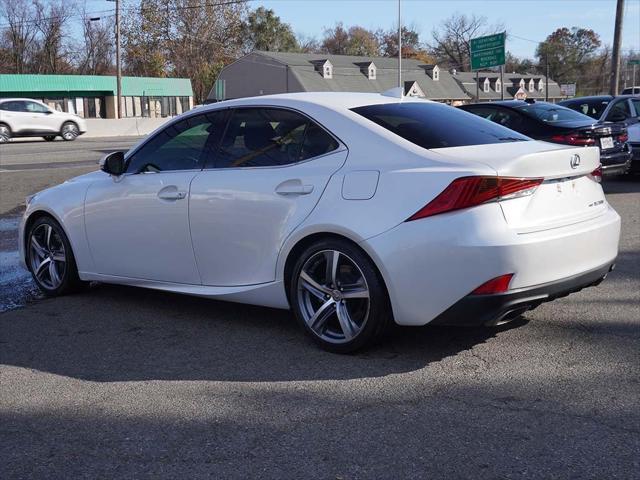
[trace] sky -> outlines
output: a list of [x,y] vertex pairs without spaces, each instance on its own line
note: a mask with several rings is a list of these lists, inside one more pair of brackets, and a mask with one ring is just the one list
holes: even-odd
[[[600,35],[603,44],[612,45],[616,5],[616,0],[402,0],[403,24],[414,26],[424,42],[430,40],[432,31],[442,21],[454,13],[474,14],[487,17],[489,24],[501,23],[505,25],[510,36],[507,42],[507,49],[517,56],[533,58],[538,42],[542,41],[557,28],[564,26],[590,28]],[[357,24],[374,30],[378,28],[389,29],[397,26],[397,14],[398,0],[255,0],[248,2],[252,8],[263,6],[274,10],[281,19],[291,25],[295,33],[320,38],[324,30],[342,21],[346,26]],[[622,49],[640,51],[640,0],[625,0]],[[88,12],[113,8],[113,4],[104,0],[87,0]],[[135,0],[124,0],[125,5],[135,3]]]

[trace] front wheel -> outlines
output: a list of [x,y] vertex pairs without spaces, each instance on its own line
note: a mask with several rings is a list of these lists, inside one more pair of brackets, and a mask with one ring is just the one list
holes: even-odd
[[347,241],[339,239],[328,239],[314,243],[302,253],[294,266],[290,283],[290,301],[296,317],[310,336],[324,349],[338,353],[349,353],[372,344],[382,336],[391,319],[391,313],[387,293],[379,274],[371,260],[358,248]]
[[11,131],[9,127],[8,126],[4,124],[0,124],[0,143],[7,143],[10,141],[11,137]]
[[65,122],[62,127],[60,134],[65,141],[73,141],[78,137],[79,133],[79,128],[75,123],[71,122]]
[[77,291],[88,284],[80,280],[78,274],[74,256],[68,238],[58,223],[50,217],[40,217],[33,224],[29,230],[26,246],[27,262],[35,282],[43,293],[48,296],[56,296]]

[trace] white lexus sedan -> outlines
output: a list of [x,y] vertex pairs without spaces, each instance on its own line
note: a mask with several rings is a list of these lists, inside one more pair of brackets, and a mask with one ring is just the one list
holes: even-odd
[[495,325],[509,320],[545,302],[599,283],[613,267],[618,249],[620,218],[607,202],[600,186],[599,148],[562,146],[534,140],[461,110],[430,101],[373,94],[301,93],[226,101],[183,114],[150,135],[127,153],[115,152],[102,159],[100,171],[84,175],[30,197],[20,230],[21,257],[45,295],[62,295],[94,281],[129,285],[292,310],[302,326],[320,346],[335,352],[351,352],[380,338],[389,324]]

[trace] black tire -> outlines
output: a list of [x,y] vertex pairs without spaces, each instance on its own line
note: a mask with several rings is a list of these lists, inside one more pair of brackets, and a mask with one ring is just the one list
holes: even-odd
[[[87,287],[89,283],[80,280],[74,256],[68,239],[62,227],[51,216],[42,216],[34,221],[30,227],[25,242],[27,264],[36,284],[45,295],[50,297],[63,295],[79,291]],[[37,266],[43,264],[42,260],[46,260],[48,254],[49,262],[43,269],[41,276],[36,274]],[[54,263],[54,268],[59,281],[54,283],[51,271],[51,263]],[[64,262],[57,260],[51,260],[57,255],[64,258]],[[44,239],[50,228],[49,242]],[[35,235],[37,246],[31,241]],[[38,247],[44,247],[44,251],[40,251]]]
[[11,130],[9,126],[3,123],[0,123],[0,143],[7,143],[11,140],[12,134]]
[[[321,348],[336,353],[350,353],[372,345],[379,341],[392,321],[391,307],[384,283],[377,269],[369,257],[356,246],[348,241],[337,238],[327,238],[316,242],[305,249],[295,261],[288,286],[291,306],[297,320],[304,329]],[[314,285],[322,287],[321,292],[300,276],[305,268],[305,279],[318,280]],[[330,260],[336,255],[336,251],[339,259],[335,261],[334,275],[330,275]],[[369,298],[346,298],[350,294],[364,294],[366,289]],[[347,337],[344,321],[345,315],[349,319],[350,333]],[[318,319],[325,316],[329,319],[314,323],[313,318]],[[323,268],[325,269],[325,284],[321,285]],[[333,306],[323,307],[332,302]],[[349,283],[349,278],[357,280]],[[340,277],[347,280],[341,283]],[[332,293],[327,290],[333,286]],[[316,325],[315,330],[309,323]],[[323,315],[317,315],[322,309]],[[338,313],[339,309],[342,313],[342,318]],[[331,283],[330,278],[334,279],[335,283]],[[333,313],[329,313],[333,307]]]
[[48,136],[43,136],[43,139],[48,142],[54,141],[56,137],[56,135],[46,135]]
[[71,121],[67,121],[62,125],[60,133],[61,137],[66,141],[74,141],[79,135],[79,129],[77,124]]

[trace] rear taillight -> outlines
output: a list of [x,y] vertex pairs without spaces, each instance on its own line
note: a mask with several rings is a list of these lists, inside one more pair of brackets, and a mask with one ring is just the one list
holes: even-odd
[[471,294],[474,295],[484,295],[502,293],[506,292],[508,290],[510,282],[514,274],[512,273],[508,274],[502,275],[486,282],[474,290]]
[[597,144],[595,138],[581,136],[574,134],[567,134],[565,135],[555,135],[551,137],[551,141],[554,142],[572,145],[579,146],[589,146]]
[[406,221],[415,220],[442,213],[476,206],[491,201],[495,201],[523,196],[531,195],[542,182],[543,178],[520,178],[485,176],[473,176],[469,177],[462,177],[455,180],[443,191],[429,203],[409,218]]
[[602,168],[600,164],[595,170],[590,173],[590,175],[593,179],[594,180],[599,183],[602,181]]
[[627,133],[623,133],[617,137],[617,139],[620,143],[624,143],[628,141],[628,135]]

